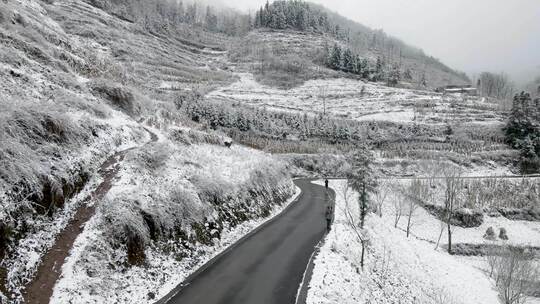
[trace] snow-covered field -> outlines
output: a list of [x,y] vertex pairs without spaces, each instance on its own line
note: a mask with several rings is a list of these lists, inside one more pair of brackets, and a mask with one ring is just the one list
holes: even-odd
[[[403,230],[404,219],[397,229],[393,227],[392,200],[399,199],[396,195],[391,196],[387,202],[381,218],[371,213],[367,219],[365,236],[369,241],[364,271],[360,269],[360,258],[361,246],[346,220],[345,211],[347,207],[344,192],[345,181],[331,181],[330,186],[337,192],[334,226],[321,248],[315,260],[315,267],[308,295],[308,303],[464,303],[499,303],[495,282],[490,279],[484,269],[486,263],[483,259],[453,256],[440,249],[434,249],[440,228],[440,222],[421,209],[414,218],[412,231],[414,235],[408,238]],[[482,243],[486,226],[505,227],[508,231],[510,244],[521,245],[538,245],[540,241],[540,224],[536,222],[511,221],[500,218],[488,218],[482,227],[470,229],[455,228],[454,242]],[[356,200],[357,196],[348,194],[348,199],[352,214],[357,214]],[[535,303],[535,298],[528,303]]]
[[250,73],[239,73],[239,81],[210,93],[207,98],[217,101],[225,101],[251,105],[279,111],[298,112],[304,112],[315,114],[326,112],[335,116],[360,121],[389,121],[401,123],[416,123],[439,124],[450,119],[453,123],[460,122],[474,122],[484,124],[498,124],[502,123],[502,117],[495,112],[495,106],[484,102],[477,98],[470,99],[456,95],[445,95],[431,92],[387,87],[379,84],[344,78],[311,80],[300,86],[289,90],[282,90],[259,84]]

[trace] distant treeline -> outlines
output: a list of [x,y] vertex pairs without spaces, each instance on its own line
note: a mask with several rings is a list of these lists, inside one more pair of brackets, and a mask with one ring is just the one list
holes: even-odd
[[88,0],[92,5],[106,10],[125,20],[141,24],[147,29],[156,31],[173,30],[183,25],[191,25],[203,28],[209,31],[223,33],[229,35],[244,35],[252,29],[252,20],[250,16],[230,9],[222,9],[206,5],[202,5],[196,1],[158,0]]
[[[390,64],[386,63],[383,57],[378,57],[376,62],[372,63],[365,58],[361,58],[358,54],[356,54],[349,48],[342,48],[340,45],[336,44],[331,48],[325,45],[324,50],[325,65],[331,69],[338,70],[358,75],[363,78],[373,81],[386,81],[387,85],[392,86],[396,86],[401,80],[410,81],[414,80],[410,69],[406,68],[405,69],[398,63],[394,63]],[[427,86],[427,82],[425,74],[423,72],[417,82],[423,86]]]

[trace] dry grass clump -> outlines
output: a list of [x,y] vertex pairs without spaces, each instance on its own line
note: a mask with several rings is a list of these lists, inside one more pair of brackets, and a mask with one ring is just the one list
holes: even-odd
[[10,193],[14,197],[35,193],[39,193],[44,182],[44,178],[49,175],[53,169],[52,165],[61,159],[64,152],[87,143],[92,135],[92,126],[77,124],[66,115],[62,106],[44,103],[39,107],[27,104],[6,102],[6,107],[8,111],[0,113],[0,163],[0,175],[2,186],[7,190],[9,186],[18,185],[12,190],[19,193]]
[[109,101],[113,106],[118,108],[124,112],[129,115],[136,115],[140,114],[141,110],[141,105],[136,101],[136,96],[130,89],[118,84],[111,83],[110,81],[104,80],[96,80],[90,84],[91,90],[100,97],[101,97]]

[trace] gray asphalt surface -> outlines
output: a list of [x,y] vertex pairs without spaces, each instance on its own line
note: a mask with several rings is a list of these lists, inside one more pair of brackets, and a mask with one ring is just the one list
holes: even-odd
[[326,199],[326,189],[322,186],[312,184],[307,180],[296,180],[296,185],[301,188],[302,193],[294,203],[280,215],[255,232],[240,241],[230,249],[189,278],[166,297],[157,303],[184,304],[284,304],[295,303],[298,289],[302,281],[304,273],[316,246],[326,233],[326,226],[324,214],[326,206],[331,203]]

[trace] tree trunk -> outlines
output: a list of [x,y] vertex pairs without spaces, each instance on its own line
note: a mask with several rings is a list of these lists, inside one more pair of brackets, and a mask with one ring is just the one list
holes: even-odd
[[435,250],[437,250],[439,246],[441,238],[442,238],[442,235],[444,230],[444,226],[441,224],[440,234],[439,235],[436,245]]
[[412,214],[409,214],[407,225],[406,234],[407,238],[409,237],[410,233],[411,220]]
[[366,194],[365,185],[363,185],[362,193],[361,196],[360,201],[361,199],[361,224],[360,226],[362,230],[364,227],[365,218],[366,212]]
[[447,224],[448,232],[448,253],[451,254],[452,254],[452,234],[450,221],[449,220]]
[[365,244],[362,240],[361,245],[362,245],[361,260],[361,269],[364,270],[364,260],[365,248]]

